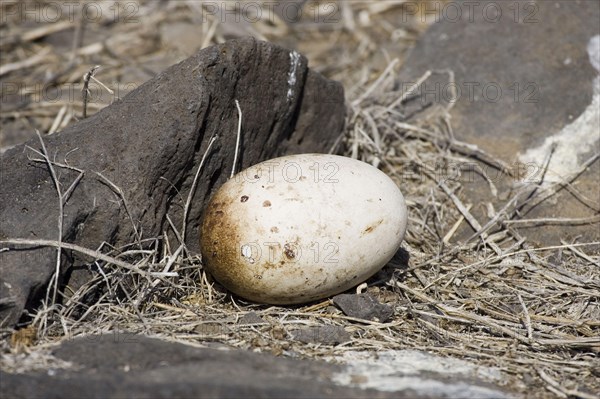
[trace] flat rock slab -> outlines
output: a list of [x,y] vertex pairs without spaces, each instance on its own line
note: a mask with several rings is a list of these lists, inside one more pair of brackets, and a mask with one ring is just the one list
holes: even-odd
[[[429,385],[396,386],[393,390],[385,381],[370,379],[378,369],[364,370],[364,358],[355,365],[286,358],[234,349],[219,350],[193,347],[179,343],[167,342],[142,336],[123,334],[110,334],[77,338],[62,343],[53,350],[54,367],[12,374],[5,371],[0,372],[3,396],[14,398],[42,397],[47,398],[120,398],[125,397],[150,398],[193,397],[227,398],[250,397],[273,398],[393,398],[414,397],[425,398],[455,396],[447,393],[477,394],[495,392],[497,398],[507,396],[503,390],[476,378],[462,378],[463,390],[444,391],[447,387],[457,386],[459,381],[446,381],[443,370],[436,374],[430,373],[421,380]],[[395,363],[389,363],[383,369],[389,374],[397,366],[396,376],[403,373],[418,379],[419,372],[400,367]],[[443,363],[429,355],[430,368],[443,367]],[[353,373],[361,377],[359,382],[349,376]],[[369,387],[361,387],[367,380],[371,382]],[[374,365],[381,370],[383,364]],[[452,374],[455,378],[458,374],[455,370]],[[344,363],[349,359],[339,358]]]
[[[192,252],[199,252],[199,226],[204,204],[211,193],[228,179],[233,166],[238,120],[237,99],[243,115],[238,171],[261,161],[285,154],[328,151],[343,129],[345,114],[343,89],[339,83],[331,81],[307,68],[307,59],[294,51],[249,38],[229,42],[205,49],[184,61],[173,66],[103,110],[59,133],[44,137],[45,146],[51,159],[63,193],[76,181],[72,192],[64,197],[63,241],[96,250],[103,242],[118,247],[170,232],[167,214],[176,226],[183,226],[183,210],[197,170],[205,153],[207,154],[187,217],[185,243]],[[0,153],[1,184],[0,199],[0,241],[9,239],[58,240],[59,203],[56,188],[47,164],[39,153],[42,147],[38,138]],[[0,252],[0,319],[3,326],[12,326],[19,318],[25,306],[36,307],[55,268],[56,248],[8,244],[4,241],[0,247],[12,249]],[[76,288],[91,278],[90,274],[71,273],[71,267],[88,264],[92,259],[77,252],[64,250],[60,283]],[[207,152],[211,138],[216,138],[211,150]]]
[[[523,184],[535,184],[541,178],[553,144],[557,144],[544,177],[546,182],[552,182],[579,170],[584,162],[600,151],[600,83],[598,78],[600,50],[600,2],[583,0],[577,2],[569,1],[455,2],[444,6],[440,19],[421,37],[400,71],[399,80],[407,89],[429,70],[433,74],[415,91],[416,96],[408,105],[436,103],[446,107],[452,100],[456,101],[450,111],[454,135],[457,139],[473,144],[505,163],[515,172],[513,179],[505,179],[496,169],[482,166],[501,194]],[[600,189],[598,185],[600,162],[596,161],[574,186],[587,200],[582,201],[564,190],[544,205],[531,210],[524,218],[584,218],[596,215],[600,209]],[[526,236],[545,244],[560,244],[560,238],[567,240],[583,234],[588,241],[597,241],[600,237],[600,229],[597,224],[590,226],[533,226],[521,228]],[[496,203],[498,199],[486,194],[488,183],[473,172],[464,180],[473,179],[472,184],[464,184],[470,202],[482,206],[474,206],[472,212],[484,220],[486,202]]]

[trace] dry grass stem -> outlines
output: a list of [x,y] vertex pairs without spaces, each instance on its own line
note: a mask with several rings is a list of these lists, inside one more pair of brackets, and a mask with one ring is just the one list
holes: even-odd
[[[194,177],[193,182],[184,207],[183,224],[181,233],[178,237],[183,245],[184,244],[187,225],[187,218],[191,204],[197,185],[199,176],[206,159],[214,143],[219,137],[215,136],[210,138],[210,140],[201,160]],[[175,227],[171,226],[176,234],[177,234]],[[234,162],[234,168],[235,166],[235,160]]]

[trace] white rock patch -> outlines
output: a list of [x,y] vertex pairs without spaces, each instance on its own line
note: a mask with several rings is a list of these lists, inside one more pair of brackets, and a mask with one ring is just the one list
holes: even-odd
[[[479,367],[460,359],[446,358],[414,350],[391,350],[377,353],[365,352],[347,352],[340,356],[335,356],[328,359],[346,365],[346,370],[333,376],[332,381],[339,385],[393,392],[412,389],[424,395],[451,397],[503,398],[509,397],[506,393],[492,388],[469,382],[469,379],[496,381],[501,380],[501,374],[499,370],[493,368]],[[440,378],[433,378],[438,374]]]
[[[556,145],[556,149],[552,155],[544,180],[544,185],[561,181],[566,177],[578,171],[580,164],[579,156],[589,152],[600,139],[600,75],[593,80],[594,93],[592,101],[579,117],[556,134],[547,138],[541,146],[530,149],[518,157],[521,162],[535,165],[533,175],[525,176],[524,182],[537,183],[541,178],[543,168],[551,152],[552,145]],[[600,34],[590,38],[587,48],[591,63],[600,73]]]
[[288,73],[288,83],[287,100],[290,101],[293,96],[294,92],[294,87],[296,83],[297,79],[297,70],[300,60],[300,55],[297,51],[293,51],[289,53],[290,59],[290,69]]

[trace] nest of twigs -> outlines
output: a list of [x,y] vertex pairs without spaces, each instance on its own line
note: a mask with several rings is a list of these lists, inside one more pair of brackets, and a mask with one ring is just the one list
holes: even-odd
[[[517,185],[511,195],[483,221],[470,214],[469,198],[463,197],[460,167],[450,178],[441,178],[432,165],[486,162],[501,173],[509,173],[501,162],[473,146],[455,140],[447,108],[438,107],[407,118],[401,110],[411,93],[397,91],[395,74],[402,60],[374,57],[381,37],[394,38],[407,49],[424,27],[415,22],[411,29],[390,26],[382,13],[403,6],[399,3],[354,2],[340,6],[342,18],[330,25],[313,21],[283,26],[280,21],[260,21],[247,28],[271,41],[294,41],[298,49],[305,49],[312,66],[330,77],[341,80],[347,88],[348,114],[345,135],[332,151],[371,163],[386,172],[398,183],[408,202],[409,225],[401,254],[369,281],[367,291],[394,308],[394,318],[385,323],[346,317],[327,300],[303,306],[283,307],[253,304],[228,294],[205,273],[200,256],[192,254],[179,242],[169,242],[166,237],[141,237],[147,245],[140,250],[138,240],[125,248],[101,247],[101,253],[135,267],[126,269],[105,259],[88,264],[95,277],[73,293],[66,288],[55,304],[49,300],[31,316],[31,322],[3,342],[2,368],[14,371],[44,367],[53,360],[40,355],[47,346],[73,336],[120,331],[128,331],[196,345],[217,344],[307,358],[322,358],[350,351],[374,351],[411,348],[466,359],[475,364],[495,367],[502,372],[504,385],[529,397],[557,396],[590,398],[600,391],[598,353],[600,349],[600,271],[598,255],[590,252],[597,243],[573,242],[542,248],[519,234],[513,225],[524,202],[539,203],[550,199],[564,183]],[[1,29],[24,37],[18,45],[3,41],[4,62],[21,63],[11,72],[27,91],[42,70],[53,70],[56,85],[79,84],[90,63],[123,66],[122,52],[110,47],[145,39],[140,32],[119,24],[93,27],[110,33],[100,44],[75,42],[72,51],[61,55],[39,39],[59,28],[52,24],[32,30],[10,20]],[[47,132],[59,130],[82,115],[80,101],[63,102],[33,102],[16,112],[1,112],[2,123],[18,123]],[[175,2],[159,7],[157,2],[141,2],[139,19],[168,23],[197,18],[199,2]],[[305,344],[289,339],[298,327],[340,325],[352,336],[351,341],[339,345]],[[203,47],[228,38],[219,19],[204,22]],[[135,57],[138,63],[158,57],[159,50]],[[239,323],[241,317],[255,312],[254,322]],[[107,46],[107,50],[89,54],[92,45]],[[454,238],[469,225],[471,234]],[[62,68],[58,66],[63,58],[74,60]],[[480,190],[495,190],[492,183],[483,185]],[[110,80],[110,75],[96,75],[99,80]],[[34,52],[42,57],[32,60]]]

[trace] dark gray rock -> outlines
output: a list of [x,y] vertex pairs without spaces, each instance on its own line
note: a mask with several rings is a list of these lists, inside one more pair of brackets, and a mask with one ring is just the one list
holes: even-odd
[[146,337],[126,334],[110,334],[75,339],[63,342],[54,352],[55,358],[72,363],[71,368],[36,371],[19,374],[10,374],[4,371],[0,372],[3,396],[14,398],[120,398],[125,397],[148,398],[198,397],[215,398],[240,398],[244,397],[277,398],[384,398],[415,397],[415,392],[409,389],[402,392],[382,392],[370,389],[351,388],[334,384],[331,380],[334,374],[341,371],[343,366],[315,361],[281,358],[270,355],[237,350],[220,350],[197,348],[177,343],[172,343]]
[[[486,220],[484,203],[504,201],[514,187],[532,183],[532,188],[540,177],[550,150],[549,139],[559,142],[545,178],[551,181],[561,175],[567,175],[580,167],[584,161],[600,150],[600,133],[598,129],[598,71],[593,65],[593,52],[600,53],[600,44],[594,44],[593,37],[600,34],[600,2],[587,0],[576,1],[502,2],[495,1],[457,2],[445,8],[440,18],[419,40],[400,71],[399,80],[406,89],[429,69],[434,74],[416,91],[417,97],[406,103],[408,108],[433,103],[447,105],[451,99],[458,99],[450,111],[454,134],[457,139],[473,144],[510,166],[513,177],[504,176],[488,165],[482,164],[483,169],[505,197],[500,201],[489,193],[487,182],[474,173],[467,173],[464,192],[470,203],[481,204],[470,211],[480,220]],[[600,193],[597,182],[600,171],[600,163],[596,162],[578,181],[575,187],[587,200],[587,205],[563,189],[554,200],[530,210],[526,204],[521,217],[586,218],[600,211]],[[600,229],[596,224],[584,226],[550,226],[521,228],[523,234],[541,243],[560,244],[560,239],[570,240],[578,235],[584,235],[588,241],[600,240]],[[473,234],[472,230],[454,236],[459,239]],[[454,82],[450,81],[448,71],[454,71]],[[462,12],[457,20],[455,10]],[[458,90],[455,97],[452,92],[453,87]]]
[[[427,70],[452,70],[455,74],[455,85],[459,90],[458,101],[452,110],[453,122],[457,137],[472,142],[501,157],[511,158],[519,151],[542,143],[546,136],[561,129],[591,103],[593,92],[592,82],[598,73],[590,63],[587,50],[588,41],[599,32],[600,7],[597,1],[558,1],[534,3],[526,1],[512,3],[483,1],[474,10],[472,23],[465,14],[457,23],[444,17],[423,35],[402,68],[400,77],[406,84],[417,79]],[[452,98],[447,74],[438,73],[422,85],[418,101],[425,102],[439,100],[443,102]],[[520,11],[519,22],[515,22],[515,9]]]
[[293,339],[304,343],[310,343],[330,345],[334,345],[350,341],[351,339],[350,334],[341,326],[325,325],[323,326],[318,326],[305,328],[292,331]]
[[[343,90],[341,86],[308,69],[306,59],[301,55],[268,43],[247,38],[208,48],[163,72],[109,107],[61,132],[44,138],[47,150],[54,161],[84,170],[84,175],[64,205],[63,241],[94,249],[104,242],[119,246],[136,241],[134,226],[145,237],[158,237],[165,229],[167,212],[177,227],[182,225],[183,208],[197,168],[211,138],[218,137],[203,166],[187,221],[186,244],[191,251],[199,251],[199,226],[203,205],[212,192],[228,179],[233,163],[238,118],[235,100],[239,101],[243,114],[241,149],[237,170],[276,156],[302,152],[326,152],[342,131],[345,113]],[[59,208],[56,190],[47,166],[29,159],[38,157],[29,147],[40,149],[38,138],[5,151],[0,156],[1,179],[0,204],[0,240],[20,238],[56,240]],[[0,247],[12,250],[0,252],[0,298],[15,297],[14,306],[0,311],[2,325],[14,325],[26,305],[36,305],[54,269],[55,249],[38,247],[22,249],[1,242]],[[63,274],[73,265],[81,265],[92,260],[72,251],[64,251]],[[56,166],[63,192],[76,178],[79,172]],[[131,215],[127,214],[120,198],[105,180],[100,177],[100,173],[121,189]]]
[[113,333],[66,340],[56,347],[50,355],[32,354],[35,367],[23,367],[26,362],[21,356],[20,372],[0,370],[3,397],[18,398],[120,398],[125,397],[148,398],[196,397],[219,398],[259,397],[264,398],[425,398],[458,397],[497,398],[513,397],[509,391],[497,386],[501,381],[501,370],[480,366],[475,366],[464,360],[447,358],[413,350],[373,352],[365,351],[345,351],[329,358],[329,362],[282,357],[224,347],[220,349],[199,348],[126,333]]
[[340,308],[345,315],[352,317],[368,320],[378,321],[384,323],[388,321],[393,315],[393,309],[388,305],[379,303],[373,296],[367,293],[361,294],[344,294],[336,295],[333,299],[334,304]]

